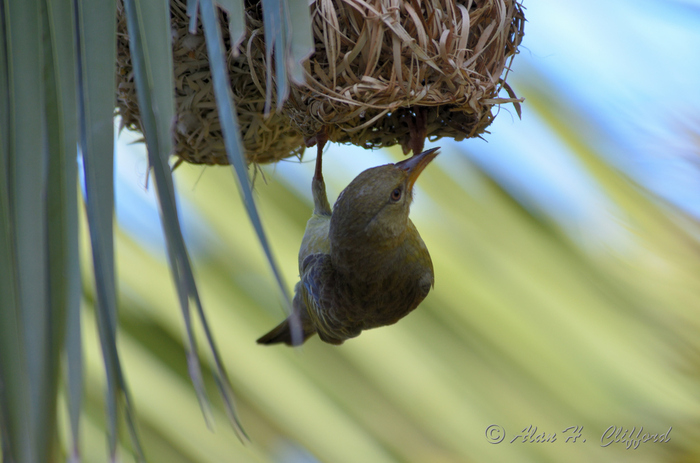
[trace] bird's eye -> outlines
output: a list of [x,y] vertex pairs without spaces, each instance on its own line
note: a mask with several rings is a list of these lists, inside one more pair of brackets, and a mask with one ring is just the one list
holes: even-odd
[[394,201],[397,201],[401,199],[402,192],[400,188],[396,188],[396,189],[392,191],[391,195],[391,199]]

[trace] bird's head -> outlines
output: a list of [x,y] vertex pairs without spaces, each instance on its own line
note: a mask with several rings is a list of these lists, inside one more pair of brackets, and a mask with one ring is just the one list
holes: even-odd
[[432,160],[437,156],[439,148],[433,148],[398,163],[384,165],[366,170],[357,176],[340,194],[333,209],[330,231],[331,243],[358,240],[358,246],[364,242],[377,244],[381,242],[390,243],[400,238],[407,229],[409,211],[413,196],[413,186],[419,175]]

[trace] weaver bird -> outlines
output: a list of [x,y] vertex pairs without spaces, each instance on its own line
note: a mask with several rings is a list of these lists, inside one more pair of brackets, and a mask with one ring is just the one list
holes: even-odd
[[297,346],[316,333],[325,342],[337,345],[360,334],[362,330],[393,324],[413,310],[422,302],[434,284],[433,266],[428,250],[409,216],[414,184],[420,174],[437,155],[438,148],[430,149],[398,163],[384,165],[366,170],[360,174],[341,192],[332,210],[327,199],[321,164],[321,151],[325,140],[319,140],[315,172],[312,182],[314,205],[313,215],[308,222],[299,252],[300,281],[296,284],[292,315],[256,342],[263,344],[283,343]]

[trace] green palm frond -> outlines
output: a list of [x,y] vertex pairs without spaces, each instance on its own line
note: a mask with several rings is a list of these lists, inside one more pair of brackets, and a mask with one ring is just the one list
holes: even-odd
[[[2,302],[4,322],[0,334],[4,343],[0,358],[1,421],[3,458],[19,462],[55,459],[56,407],[61,351],[68,353],[67,361],[70,420],[74,436],[69,454],[78,459],[79,420],[82,394],[82,355],[78,268],[77,160],[80,153],[84,170],[85,199],[96,289],[96,317],[107,376],[107,425],[110,454],[115,458],[120,414],[124,412],[137,457],[143,459],[130,398],[117,345],[117,286],[115,277],[113,231],[114,190],[113,177],[113,133],[116,12],[114,0],[96,6],[82,1],[6,0],[1,3],[0,103],[2,107],[2,145],[0,149],[2,188],[0,192]],[[193,302],[206,336],[208,348],[216,361],[216,377],[233,425],[243,434],[232,405],[231,388],[201,305],[181,232],[168,160],[172,149],[171,128],[173,105],[168,2],[125,0],[125,5],[137,88],[156,181],[170,261],[188,334],[190,369],[200,403],[207,410],[189,307]],[[287,301],[288,297],[265,237],[252,195],[230,97],[225,70],[218,22],[211,20],[215,5],[204,0],[201,8],[206,15],[204,30],[211,43],[212,62],[222,110],[233,117],[222,117],[230,154],[252,220]],[[300,63],[298,44],[287,60],[287,41],[295,42],[290,32],[281,41],[282,62]],[[242,10],[243,2],[227,1],[225,7]],[[198,11],[193,0],[189,10]]]

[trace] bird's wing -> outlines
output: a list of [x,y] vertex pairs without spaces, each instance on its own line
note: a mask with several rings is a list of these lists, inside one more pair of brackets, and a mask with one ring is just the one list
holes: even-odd
[[333,288],[335,275],[329,254],[316,253],[305,258],[302,264],[301,286],[303,296],[309,316],[313,322],[320,337],[326,342],[334,344],[340,344],[346,339],[359,335],[361,330],[356,324],[342,316],[346,311],[337,306],[337,302]]

